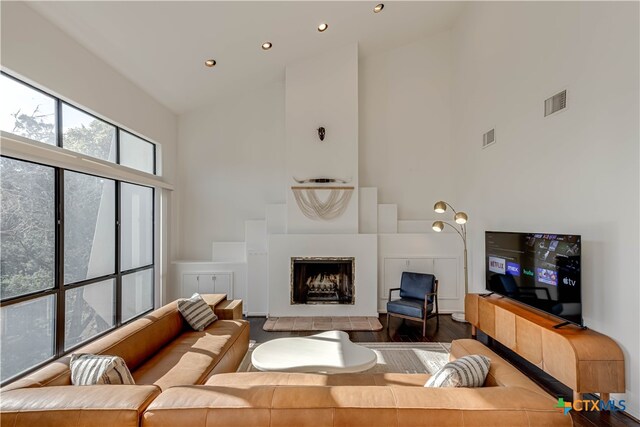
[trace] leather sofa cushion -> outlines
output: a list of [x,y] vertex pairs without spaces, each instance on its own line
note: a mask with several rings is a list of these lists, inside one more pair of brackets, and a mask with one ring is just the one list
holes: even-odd
[[205,384],[213,386],[248,386],[265,385],[298,386],[310,385],[317,386],[408,386],[422,387],[431,375],[427,374],[382,373],[376,374],[357,373],[353,374],[334,374],[296,373],[274,372],[245,372],[239,373],[218,374],[210,378]]
[[115,355],[124,359],[130,371],[134,370],[153,354],[181,333],[185,326],[184,322],[177,310],[177,304],[173,302],[125,326],[86,346],[76,352]]
[[136,384],[154,384],[164,390],[173,386],[202,384],[210,372],[248,326],[247,321],[237,320],[218,320],[201,332],[195,331],[186,331],[160,350],[150,359],[140,366],[133,374]]
[[[389,301],[387,304],[387,311],[392,313],[399,314],[411,317],[419,318],[423,318],[423,308],[424,300],[420,300],[407,298],[402,298],[395,300]],[[429,303],[427,307],[427,312],[430,313],[433,309],[433,304]]]
[[467,355],[474,354],[482,355],[488,357],[491,361],[489,372],[485,381],[485,387],[501,386],[506,387],[521,387],[542,395],[550,399],[554,399],[552,397],[516,368],[506,361],[480,342],[472,339],[462,339],[453,341],[451,346],[450,357],[453,360]]

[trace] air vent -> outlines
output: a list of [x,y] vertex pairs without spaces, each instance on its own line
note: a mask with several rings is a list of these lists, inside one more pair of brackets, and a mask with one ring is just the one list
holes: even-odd
[[495,129],[492,129],[487,132],[483,134],[483,143],[482,148],[485,148],[494,143],[495,143]]
[[545,100],[545,117],[557,112],[566,108],[566,101],[567,91],[565,90]]

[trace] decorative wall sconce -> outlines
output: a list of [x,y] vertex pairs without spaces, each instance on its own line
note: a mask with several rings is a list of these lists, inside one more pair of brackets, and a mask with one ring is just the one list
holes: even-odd
[[319,127],[317,130],[320,141],[324,141],[325,135],[326,132],[324,127]]

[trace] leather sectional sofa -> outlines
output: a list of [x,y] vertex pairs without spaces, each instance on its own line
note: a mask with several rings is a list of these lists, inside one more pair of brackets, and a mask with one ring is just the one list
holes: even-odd
[[479,342],[465,339],[452,342],[450,358],[454,359],[469,354],[482,354],[491,358],[491,368],[484,388],[423,388],[429,374],[341,374],[335,375],[263,372],[235,373],[248,348],[249,330],[247,322],[240,320],[241,309],[225,300],[224,295],[205,295],[205,299],[222,318],[203,332],[194,332],[185,325],[174,302],[76,351],[119,355],[124,358],[134,377],[137,385],[70,386],[69,359],[65,357],[4,388],[0,396],[1,426],[29,426],[220,427],[224,426],[297,427],[337,427],[360,426],[372,427],[461,426],[571,426],[571,417],[558,408],[554,399],[516,369]]
[[171,303],[75,351],[79,353],[87,353],[117,355],[124,359],[137,385],[112,385],[78,386],[71,385],[69,364],[70,356],[58,359],[39,370],[3,388],[0,394],[0,422],[2,427],[9,426],[104,426],[139,427],[141,415],[150,403],[170,387],[202,384],[215,374],[235,371],[247,352],[249,341],[249,323],[241,319],[241,305],[226,300],[226,295],[202,295],[205,300],[214,310],[220,319],[200,333],[190,329],[178,311],[176,302]]

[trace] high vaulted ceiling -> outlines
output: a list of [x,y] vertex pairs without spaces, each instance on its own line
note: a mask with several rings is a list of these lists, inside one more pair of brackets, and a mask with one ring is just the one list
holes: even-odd
[[[213,102],[218,97],[282,78],[286,64],[349,43],[358,42],[362,57],[450,28],[463,6],[460,2],[405,2],[387,1],[381,14],[372,13],[377,1],[291,1],[287,2],[203,1],[41,1],[28,4],[37,11],[174,112],[181,113]],[[214,68],[205,68],[204,60],[215,57],[217,64]],[[321,22],[329,23],[329,29],[322,34],[316,30]],[[271,50],[263,51],[260,46],[265,40],[274,43]]]

